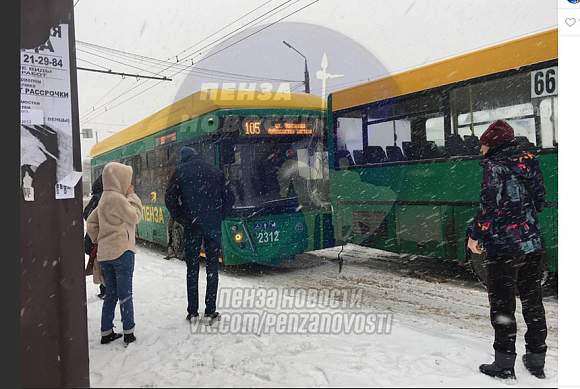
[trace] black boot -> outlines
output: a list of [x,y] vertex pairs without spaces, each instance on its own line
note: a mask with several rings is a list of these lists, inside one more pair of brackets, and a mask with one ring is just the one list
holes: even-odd
[[103,299],[105,298],[106,292],[106,287],[101,284],[100,287],[100,292],[97,296],[98,298]]
[[544,367],[545,363],[545,358],[546,352],[540,354],[534,353],[526,352],[526,354],[522,357],[524,365],[531,374],[540,379],[545,379]]
[[129,334],[124,334],[124,342],[127,344],[134,342],[136,339],[133,333],[127,333]]
[[190,322],[196,322],[199,317],[199,315],[197,312],[192,314],[190,313],[186,316],[186,320]]
[[101,344],[106,344],[121,337],[123,335],[113,332],[112,331],[109,335],[103,336],[102,336],[101,340]]
[[485,374],[489,376],[504,379],[516,379],[514,368],[515,364],[516,354],[504,354],[497,351],[495,353],[495,361],[491,364],[482,364],[479,368],[481,373]]
[[219,312],[214,312],[210,314],[209,313],[205,313],[204,315],[204,318],[206,322],[205,324],[211,326],[215,321],[219,321],[221,318]]

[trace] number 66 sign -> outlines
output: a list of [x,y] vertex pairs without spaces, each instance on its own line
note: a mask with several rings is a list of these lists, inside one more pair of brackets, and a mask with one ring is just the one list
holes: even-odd
[[530,72],[531,74],[531,97],[534,98],[548,96],[553,95],[557,95],[558,91],[557,84],[558,66]]

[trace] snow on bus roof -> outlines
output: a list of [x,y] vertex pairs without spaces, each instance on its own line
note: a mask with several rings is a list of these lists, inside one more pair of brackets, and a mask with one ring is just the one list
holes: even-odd
[[256,109],[265,108],[326,110],[326,101],[319,96],[308,94],[237,90],[211,89],[197,92],[182,99],[94,145],[91,149],[90,157],[95,157],[109,151],[187,121],[193,118],[221,109]]

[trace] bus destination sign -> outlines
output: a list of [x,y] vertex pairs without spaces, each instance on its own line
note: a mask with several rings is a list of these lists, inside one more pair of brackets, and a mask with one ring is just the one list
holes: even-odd
[[160,136],[155,139],[155,147],[160,146],[177,140],[176,132],[175,131],[168,134]]
[[267,122],[257,119],[245,119],[242,124],[242,134],[246,136],[282,136],[305,135],[312,135],[314,132],[312,126],[307,123],[299,122],[291,122],[278,120]]

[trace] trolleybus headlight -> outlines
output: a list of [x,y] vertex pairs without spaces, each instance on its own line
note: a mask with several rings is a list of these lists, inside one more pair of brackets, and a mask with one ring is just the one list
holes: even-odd
[[240,249],[244,249],[245,247],[245,245],[242,241],[240,244],[239,242],[239,247]]
[[231,226],[231,230],[235,232],[236,230],[237,232],[237,227],[238,226],[235,225]]
[[241,233],[236,233],[234,237],[235,241],[239,243],[240,242],[241,242],[243,238],[243,234]]
[[213,118],[209,118],[208,121],[208,125],[211,125],[209,126],[213,125],[214,121],[214,120]]

